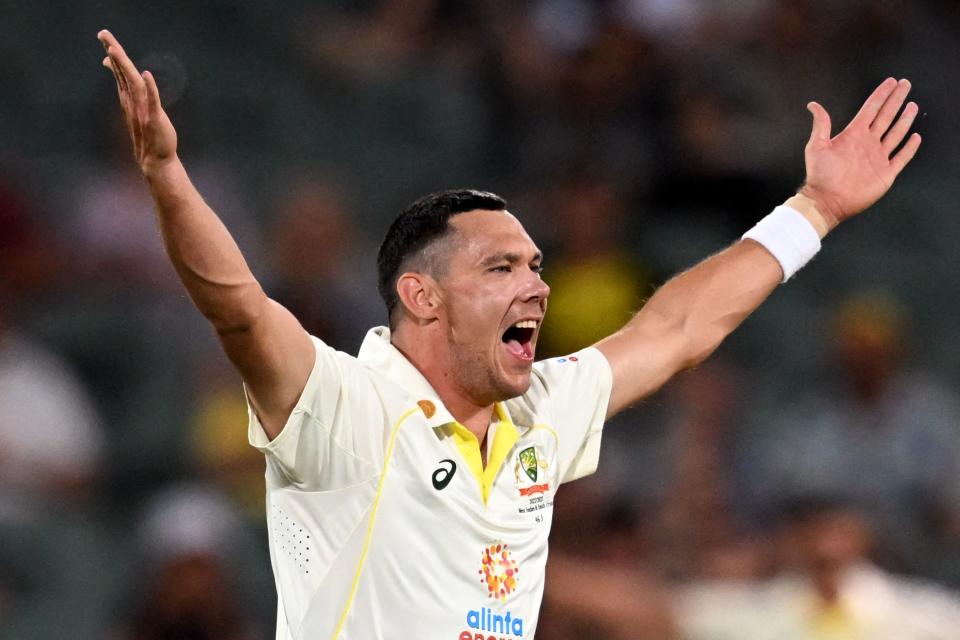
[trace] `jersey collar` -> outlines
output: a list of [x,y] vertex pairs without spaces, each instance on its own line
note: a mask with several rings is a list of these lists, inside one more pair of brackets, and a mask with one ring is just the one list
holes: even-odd
[[[380,325],[369,330],[358,353],[358,360],[385,375],[411,395],[416,398],[431,428],[441,427],[456,421],[443,404],[436,392],[422,374],[390,341],[390,328]],[[532,426],[533,415],[528,413],[521,398],[521,402],[500,402],[496,404],[497,416],[520,428]]]
[[[363,340],[357,359],[364,364],[385,375],[414,397],[427,419],[427,423],[432,428],[440,427],[457,421],[443,405],[437,393],[419,370],[395,347],[390,342],[390,327],[373,327]],[[533,415],[527,412],[522,398],[517,398],[520,402],[497,402],[497,416],[520,428],[532,426]]]
[[358,360],[391,379],[413,397],[417,398],[418,403],[426,418],[428,425],[433,429],[456,421],[440,400],[436,392],[420,372],[390,341],[390,328],[383,326],[369,329],[358,353]]

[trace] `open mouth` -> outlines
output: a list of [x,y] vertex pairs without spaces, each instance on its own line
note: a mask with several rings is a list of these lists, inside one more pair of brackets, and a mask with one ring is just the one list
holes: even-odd
[[532,361],[534,355],[532,341],[538,323],[534,320],[527,320],[518,322],[507,329],[502,336],[502,341],[510,354],[523,361]]

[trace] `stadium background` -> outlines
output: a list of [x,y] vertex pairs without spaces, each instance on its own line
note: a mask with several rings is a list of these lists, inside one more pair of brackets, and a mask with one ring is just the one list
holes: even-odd
[[[0,2],[0,513],[0,638],[269,638],[276,609],[262,515],[262,460],[247,447],[240,385],[167,265],[140,178],[135,170],[96,32],[110,27],[140,66],[153,70],[180,137],[181,155],[203,194],[229,225],[268,292],[290,306],[312,331],[337,347],[354,352],[368,327],[382,322],[374,274],[375,246],[400,207],[426,192],[463,185],[502,193],[547,253],[545,277],[554,289],[541,356],[577,348],[621,323],[663,279],[732,241],[799,184],[811,98],[827,106],[837,131],[876,84],[888,75],[912,79],[924,145],[889,197],[830,237],[821,255],[756,313],[704,368],[683,377],[608,428],[598,476],[567,486],[558,498],[543,638],[669,637],[672,625],[691,638],[710,637],[710,601],[697,588],[707,585],[725,598],[744,585],[756,588],[820,565],[803,559],[804,535],[848,549],[835,563],[872,561],[884,571],[930,580],[947,601],[960,586],[960,360],[955,349],[960,125],[952,96],[960,78],[960,7],[954,1],[776,0],[304,1]],[[776,612],[744,617],[740,639]],[[823,513],[844,516],[812,532]]]

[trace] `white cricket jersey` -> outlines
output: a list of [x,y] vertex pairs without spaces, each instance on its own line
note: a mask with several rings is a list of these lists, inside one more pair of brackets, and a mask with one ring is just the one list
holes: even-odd
[[596,469],[602,428],[612,383],[611,370],[604,356],[595,348],[534,364],[531,387],[525,395],[496,405],[495,422],[488,433],[486,466],[476,437],[451,416],[421,373],[389,341],[388,328],[371,329],[356,358],[334,350],[313,337],[317,358],[302,395],[281,433],[270,442],[251,408],[249,434],[251,444],[266,454],[267,511],[271,559],[279,597],[277,640],[372,640],[416,637],[420,640],[513,640],[533,637],[542,596],[554,494],[559,484],[591,473]]

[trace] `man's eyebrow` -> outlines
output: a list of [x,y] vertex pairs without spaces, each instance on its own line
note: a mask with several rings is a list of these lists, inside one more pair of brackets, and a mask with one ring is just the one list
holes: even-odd
[[[510,264],[516,264],[524,262],[523,256],[514,252],[498,252],[483,259],[480,264],[481,267],[485,267],[492,266],[499,263],[506,262]],[[542,260],[542,253],[538,250],[532,257],[531,262],[538,262]]]

